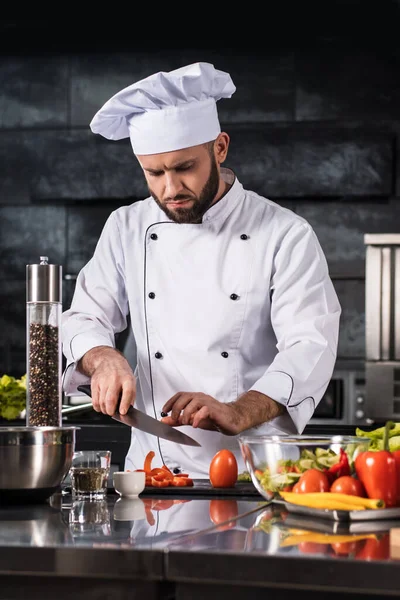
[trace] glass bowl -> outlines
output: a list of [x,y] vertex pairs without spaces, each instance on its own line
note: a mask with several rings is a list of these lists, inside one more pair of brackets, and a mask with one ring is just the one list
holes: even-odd
[[352,436],[302,435],[284,436],[239,436],[239,443],[242,455],[248,472],[254,485],[261,495],[268,500],[279,499],[279,491],[289,491],[306,470],[313,468],[325,471],[340,461],[342,452],[346,453],[351,472],[354,472],[354,460],[359,453],[368,450],[370,439]]

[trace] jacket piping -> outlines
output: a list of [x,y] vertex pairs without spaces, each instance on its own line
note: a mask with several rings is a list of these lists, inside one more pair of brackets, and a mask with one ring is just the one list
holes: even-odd
[[[163,224],[173,224],[175,223],[163,222],[157,222],[153,223],[147,227],[144,238],[144,271],[143,275],[144,291],[144,310],[145,324],[147,347],[148,353],[149,371],[150,377],[151,393],[154,415],[157,420],[157,412],[155,407],[154,394],[153,378],[151,361],[149,339],[148,329],[147,314],[147,305],[146,301],[147,293],[147,236],[150,228],[156,225]],[[161,438],[157,437],[157,443],[162,462],[165,464],[164,458],[161,450],[160,439]]]

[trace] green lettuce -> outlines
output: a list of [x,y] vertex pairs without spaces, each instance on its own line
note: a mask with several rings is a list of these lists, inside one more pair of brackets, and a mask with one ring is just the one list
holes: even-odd
[[[356,437],[366,437],[372,439],[383,439],[384,432],[385,430],[385,426],[369,431],[365,431],[359,428],[356,428]],[[393,425],[389,431],[389,438],[400,435],[400,423],[393,423]]]
[[[383,450],[383,437],[385,428],[384,426],[370,431],[365,431],[359,428],[356,428],[356,437],[364,437],[369,439],[369,445],[368,449],[374,451]],[[388,433],[389,450],[393,452],[393,451],[400,450],[400,423],[393,423],[393,424]]]
[[12,376],[4,375],[0,379],[0,417],[1,417],[7,420],[15,420],[26,407],[26,375],[24,375],[18,379]]

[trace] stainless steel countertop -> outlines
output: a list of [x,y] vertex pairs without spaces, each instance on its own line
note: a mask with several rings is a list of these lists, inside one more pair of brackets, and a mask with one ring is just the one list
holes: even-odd
[[[274,586],[299,586],[308,589],[374,591],[381,595],[397,593],[399,562],[390,558],[388,539],[390,524],[373,522],[354,533],[361,537],[348,544],[337,544],[330,538],[325,542],[294,538],[294,532],[303,529],[315,534],[333,534],[331,523],[306,520],[288,513],[280,504],[268,505],[264,500],[215,497],[208,499],[169,497],[165,495],[143,496],[133,500],[124,500],[110,492],[104,501],[91,502],[74,499],[69,495],[56,494],[44,505],[0,508],[0,572],[29,577],[32,573],[46,577],[90,578],[162,582],[202,581],[211,584]],[[372,537],[381,549],[374,560],[369,541]],[[346,533],[342,524],[336,535]]]

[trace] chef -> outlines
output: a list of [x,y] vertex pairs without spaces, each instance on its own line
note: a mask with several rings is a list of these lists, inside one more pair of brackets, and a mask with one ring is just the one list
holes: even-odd
[[[341,310],[318,239],[307,220],[244,187],[233,171],[225,167],[230,141],[228,133],[221,131],[216,103],[237,91],[229,74],[201,61],[169,72],[159,72],[126,87],[109,99],[94,117],[90,125],[93,132],[111,140],[129,138],[134,155],[141,166],[150,197],[113,211],[106,222],[91,260],[79,272],[72,304],[62,315],[63,351],[67,360],[62,386],[66,395],[77,394],[77,385],[91,383],[94,410],[113,415],[121,393],[120,413],[125,413],[130,405],[185,432],[198,441],[201,447],[183,446],[133,429],[125,469],[142,468],[147,452],[156,451],[153,466],[165,464],[176,473],[183,471],[196,478],[208,477],[210,463],[216,452],[224,447],[235,452],[240,470],[245,470],[238,444],[238,434],[263,435],[301,434],[328,386],[335,364]],[[125,356],[115,348],[115,335],[126,329],[128,314],[137,348],[137,364],[134,374]]]

